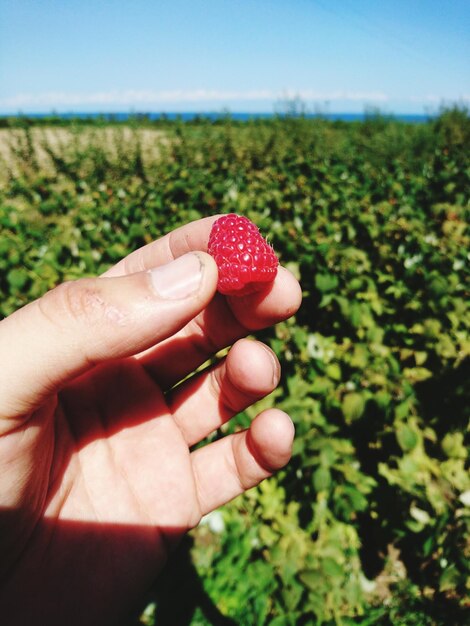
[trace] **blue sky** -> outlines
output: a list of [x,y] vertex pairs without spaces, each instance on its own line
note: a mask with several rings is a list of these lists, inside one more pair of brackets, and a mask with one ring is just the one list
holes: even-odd
[[67,111],[220,111],[272,111],[283,100],[300,96],[308,110],[327,112],[361,112],[370,107],[397,113],[434,112],[444,103],[459,102],[470,106],[470,0],[33,0],[0,0],[0,113]]

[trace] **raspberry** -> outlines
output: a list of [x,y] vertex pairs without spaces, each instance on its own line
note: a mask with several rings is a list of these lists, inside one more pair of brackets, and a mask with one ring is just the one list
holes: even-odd
[[219,218],[213,224],[208,243],[208,251],[215,259],[219,272],[218,289],[221,294],[241,296],[249,294],[260,290],[274,280],[277,272],[278,260],[272,247],[262,236],[257,226],[246,217],[233,214],[229,214]]

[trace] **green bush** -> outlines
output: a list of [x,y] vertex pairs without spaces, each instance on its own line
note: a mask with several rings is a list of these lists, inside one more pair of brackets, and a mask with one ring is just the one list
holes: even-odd
[[278,354],[283,367],[282,387],[222,430],[243,428],[261,407],[275,405],[291,413],[297,433],[292,461],[280,474],[206,519],[184,543],[138,623],[173,624],[185,581],[190,601],[178,624],[229,624],[287,626],[314,624],[408,625],[465,623],[470,617],[470,480],[468,470],[470,350],[468,301],[470,141],[469,112],[455,108],[424,124],[409,125],[375,116],[354,124],[291,117],[237,124],[228,118],[215,124],[199,119],[196,124],[135,122],[132,127],[83,124],[51,128],[10,122],[8,151],[0,189],[0,277],[1,315],[7,315],[61,281],[101,272],[129,252],[181,224],[215,212],[239,212],[254,220],[269,237],[284,264],[301,280],[305,299],[297,317],[259,334]]

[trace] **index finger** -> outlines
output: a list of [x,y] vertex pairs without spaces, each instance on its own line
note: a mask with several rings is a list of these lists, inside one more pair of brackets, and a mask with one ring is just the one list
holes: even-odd
[[143,271],[166,264],[190,251],[206,251],[210,232],[213,222],[221,216],[215,215],[191,222],[168,233],[161,238],[134,251],[105,272],[102,276],[111,277],[121,276]]

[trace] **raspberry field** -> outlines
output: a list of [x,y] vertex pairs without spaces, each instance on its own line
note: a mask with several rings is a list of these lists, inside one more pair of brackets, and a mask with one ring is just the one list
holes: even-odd
[[220,212],[247,215],[269,239],[282,261],[300,280],[305,298],[297,317],[259,335],[276,351],[284,370],[280,388],[225,429],[244,428],[259,409],[275,405],[291,414],[297,431],[292,461],[279,475],[205,519],[181,546],[156,587],[145,595],[136,624],[167,626],[288,626],[325,624],[395,626],[454,625],[470,622],[470,479],[469,475],[470,359],[469,263],[470,119],[466,110],[451,109],[425,124],[410,125],[376,116],[354,123],[288,118],[237,123],[229,119],[186,123],[139,119],[126,123],[1,120],[0,139],[0,315],[4,317],[62,281],[100,273],[129,252],[189,220]]

